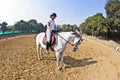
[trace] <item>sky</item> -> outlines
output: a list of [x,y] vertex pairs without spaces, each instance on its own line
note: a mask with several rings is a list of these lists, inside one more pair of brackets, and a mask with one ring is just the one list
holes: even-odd
[[9,25],[13,25],[15,23],[20,20],[24,20],[27,21],[31,19],[35,19],[39,22],[43,23],[45,25],[47,22],[49,18],[49,15],[54,12],[57,13],[57,17],[58,16],[55,21],[56,21],[56,24],[76,24],[78,25],[85,21],[85,19],[89,17],[90,16],[92,16],[99,12],[102,13],[105,17],[106,15],[104,7],[105,7],[106,0],[0,0],[0,22],[6,21]]

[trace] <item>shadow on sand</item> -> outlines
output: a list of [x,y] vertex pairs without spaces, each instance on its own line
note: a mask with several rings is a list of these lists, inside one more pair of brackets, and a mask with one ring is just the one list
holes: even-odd
[[69,56],[65,56],[64,59],[64,63],[67,64],[66,68],[70,68],[81,67],[85,67],[83,66],[94,64],[98,62],[96,60],[92,60],[92,58],[88,58],[78,59],[73,58]]

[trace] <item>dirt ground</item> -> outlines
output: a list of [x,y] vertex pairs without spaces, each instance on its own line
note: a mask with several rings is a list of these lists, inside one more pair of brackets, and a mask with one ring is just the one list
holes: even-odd
[[115,51],[114,49],[107,46],[91,39],[89,38],[85,38],[85,39],[81,45],[79,46],[79,50],[76,52],[72,52],[71,47],[70,45],[67,45],[67,47],[64,53],[64,61],[66,68],[65,70],[58,70],[57,71],[55,54],[52,51],[49,55],[47,60],[46,56],[47,55],[43,53],[43,60],[39,61],[38,62],[36,50],[35,39],[36,35],[30,35],[32,36],[27,36],[19,37],[11,39],[3,40],[0,41],[0,80],[120,80],[120,53]]

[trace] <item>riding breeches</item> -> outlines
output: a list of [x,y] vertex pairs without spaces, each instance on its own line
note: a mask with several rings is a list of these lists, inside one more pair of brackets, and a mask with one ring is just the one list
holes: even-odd
[[47,36],[47,42],[50,42],[51,38],[52,32],[51,30],[47,30],[46,32]]

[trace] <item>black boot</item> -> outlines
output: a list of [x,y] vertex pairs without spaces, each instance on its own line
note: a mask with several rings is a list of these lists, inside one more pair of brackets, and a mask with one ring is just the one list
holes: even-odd
[[47,42],[46,47],[46,51],[47,55],[49,52],[49,46],[50,46],[49,42]]

